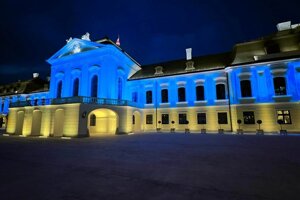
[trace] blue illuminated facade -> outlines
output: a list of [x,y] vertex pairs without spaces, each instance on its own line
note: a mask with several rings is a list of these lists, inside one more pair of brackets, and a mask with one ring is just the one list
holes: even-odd
[[[154,131],[189,131],[197,133],[203,130],[210,132],[217,132],[221,130],[235,132],[242,129],[246,132],[256,132],[257,126],[257,120],[262,120],[261,128],[268,132],[278,132],[278,120],[282,121],[284,128],[290,132],[300,132],[300,126],[295,121],[300,115],[299,107],[300,93],[300,64],[299,29],[292,29],[276,33],[266,39],[261,39],[246,43],[237,44],[231,52],[220,54],[198,57],[188,57],[181,60],[142,66],[138,63],[116,44],[107,38],[93,42],[87,38],[69,40],[65,46],[56,53],[47,61],[51,66],[51,75],[49,91],[24,95],[13,95],[1,98],[1,113],[7,114],[9,101],[12,102],[11,106],[16,114],[22,106],[36,106],[40,111],[42,106],[52,106],[49,116],[49,123],[53,123],[58,115],[56,110],[65,110],[64,105],[78,103],[78,113],[75,135],[84,132],[82,136],[91,135],[99,131],[96,124],[101,123],[111,123],[116,124],[113,133],[122,133]],[[41,129],[40,133],[44,132],[51,136],[56,129],[54,124],[53,127]],[[64,126],[61,130],[67,136],[72,128]],[[12,133],[18,128],[11,128]],[[73,123],[73,118],[67,123]],[[284,34],[286,39],[281,39]],[[242,120],[239,125],[237,120]],[[69,116],[65,112],[65,117]]]

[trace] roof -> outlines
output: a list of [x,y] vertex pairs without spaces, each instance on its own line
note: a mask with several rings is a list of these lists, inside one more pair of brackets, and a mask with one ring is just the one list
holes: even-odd
[[109,38],[107,36],[103,38],[94,42],[104,44],[110,44],[116,47],[117,48],[128,57],[137,65],[140,66],[140,64],[134,59],[123,49]]
[[234,57],[232,64],[233,65],[243,64],[248,63],[255,63],[275,59],[279,59],[284,58],[291,55],[288,54],[292,54],[295,56],[299,56],[300,44],[299,46],[300,40],[300,27],[296,28],[277,32],[261,38],[248,42],[236,44],[233,49],[233,53]]
[[[223,69],[230,63],[231,59],[231,54],[232,53],[229,52],[225,53],[210,55],[196,57],[193,57],[192,60],[188,61],[186,59],[182,59],[173,61],[165,62],[156,64],[146,65],[142,66],[142,70],[139,71],[131,77],[130,76],[130,80],[133,80],[146,78],[150,78],[162,76],[166,76],[189,73],[200,72],[212,70]],[[155,74],[156,70],[154,69],[159,66],[160,66],[164,69],[162,69],[163,73],[161,74]],[[190,70],[186,70],[187,66],[190,61],[194,62],[193,63],[194,69]]]
[[[194,63],[194,70],[186,70],[188,60],[183,59],[148,65],[141,66],[142,69],[132,76],[129,80],[133,80],[173,75],[190,73],[213,70],[223,69],[228,66],[234,66],[259,63],[268,61],[272,61],[295,58],[300,58],[300,25],[299,27],[274,33],[267,36],[252,41],[236,44],[231,52],[195,57],[191,58]],[[158,66],[161,66],[163,73],[155,73]]]
[[0,86],[0,96],[6,96],[20,94],[26,94],[38,92],[44,92],[49,90],[49,82],[46,81],[38,77],[28,80],[24,81],[20,81]]

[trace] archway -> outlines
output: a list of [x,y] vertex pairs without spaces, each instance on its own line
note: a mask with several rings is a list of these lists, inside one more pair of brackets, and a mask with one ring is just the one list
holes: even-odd
[[33,111],[32,126],[31,135],[35,136],[39,136],[40,134],[41,128],[41,124],[42,112],[39,110],[35,110]]
[[23,126],[24,118],[24,111],[18,111],[17,114],[16,123],[16,127],[15,134],[18,135],[22,135]]
[[62,109],[58,109],[55,111],[54,122],[54,129],[53,136],[58,137],[59,137],[63,136],[63,132],[64,120],[64,110]]
[[141,130],[141,124],[142,126],[141,121],[141,115],[138,111],[134,111],[136,112],[133,112],[132,120],[133,132],[140,132]]
[[113,111],[109,109],[97,109],[90,112],[90,114],[88,116],[88,122],[87,126],[89,131],[90,136],[98,136],[106,134],[116,134],[119,122],[118,121],[118,114]]

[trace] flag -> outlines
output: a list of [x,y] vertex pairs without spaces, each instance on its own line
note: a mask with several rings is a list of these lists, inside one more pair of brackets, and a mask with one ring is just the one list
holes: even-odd
[[116,45],[120,46],[120,38],[118,34],[118,37],[116,41]]

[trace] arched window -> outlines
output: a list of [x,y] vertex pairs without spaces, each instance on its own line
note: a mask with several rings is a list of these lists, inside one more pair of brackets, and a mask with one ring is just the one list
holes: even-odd
[[60,80],[57,85],[57,92],[56,96],[57,98],[61,98],[62,94],[62,81]]
[[98,95],[98,76],[96,75],[95,74],[92,78],[91,83],[91,97],[97,97]]
[[164,103],[168,103],[168,89],[162,89],[161,92],[161,102]]
[[132,115],[132,122],[133,126],[135,123],[135,117],[136,116]]
[[186,99],[185,88],[184,87],[180,87],[179,89],[178,87],[178,100],[179,102],[183,102],[187,100]]
[[251,84],[250,80],[243,80],[241,81],[240,82],[241,92],[241,96],[244,97],[252,97],[252,93]]
[[91,114],[90,119],[90,126],[96,126],[96,118],[95,114]]
[[196,99],[197,101],[201,101],[204,100],[204,86],[200,85],[202,86],[197,86],[196,89]]
[[225,95],[226,97],[225,92],[225,84],[217,84],[216,86],[216,90],[217,98],[218,100],[223,99],[225,99]]
[[73,84],[73,96],[78,96],[79,92],[79,78],[75,78],[77,79],[74,79]]
[[150,90],[146,92],[146,104],[151,104],[152,102],[152,91]]
[[121,100],[122,98],[122,91],[123,87],[122,89],[123,85],[122,80],[121,78],[118,78],[118,99]]
[[276,77],[273,79],[274,85],[275,95],[284,95],[288,94],[286,92],[286,81],[284,77]]

